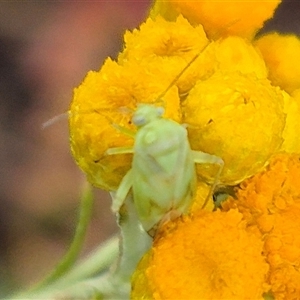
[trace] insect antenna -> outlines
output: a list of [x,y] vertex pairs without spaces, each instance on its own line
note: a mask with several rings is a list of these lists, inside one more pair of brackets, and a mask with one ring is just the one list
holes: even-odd
[[[187,64],[175,77],[170,83],[164,91],[159,95],[157,99],[162,100],[160,101],[164,102],[162,99],[168,91],[179,79],[184,73],[193,63],[205,50],[209,45],[211,41],[209,40],[207,44],[203,47],[201,51],[194,56]],[[236,19],[229,23],[220,31],[219,30],[219,34],[225,32],[226,32],[226,30],[240,21],[240,19]]]
[[[101,115],[106,118],[109,122],[113,124],[114,127],[116,127],[119,125],[115,125],[112,120],[107,116],[98,111],[98,110],[95,109],[91,111],[87,111],[75,112],[71,113],[71,111],[68,111],[55,116],[51,118],[43,123],[42,122],[41,129],[43,130],[51,126],[60,121],[68,118],[69,117],[79,114],[84,114],[97,113]],[[128,113],[133,111],[126,107],[120,107],[119,110],[122,113]],[[105,110],[109,111],[111,109],[104,109],[104,108],[100,110],[102,111],[106,111]]]
[[170,83],[167,87],[167,88],[156,98],[160,100],[164,103],[163,99],[162,99],[166,94],[171,87],[177,82],[184,73],[193,63],[203,52],[208,46],[210,44],[210,40],[202,49],[202,50],[193,57],[187,64],[175,77]]
[[63,113],[55,116],[51,118],[42,124],[41,129],[43,130],[49,127],[58,122],[67,118],[72,114],[68,111],[68,112]]

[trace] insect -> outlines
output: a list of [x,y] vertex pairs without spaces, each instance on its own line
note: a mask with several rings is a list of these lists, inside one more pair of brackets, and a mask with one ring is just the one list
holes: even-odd
[[123,148],[112,148],[107,150],[107,154],[111,155],[122,153],[133,153],[133,157],[132,166],[121,182],[119,187],[113,196],[112,210],[115,212],[119,211],[131,189],[132,189],[134,203],[141,223],[145,230],[151,234],[160,222],[166,219],[175,217],[188,212],[196,190],[196,176],[195,163],[204,163],[217,164],[220,166],[210,193],[207,198],[203,206],[204,207],[207,203],[222,171],[224,163],[222,159],[214,155],[198,151],[193,151],[190,147],[186,128],[173,120],[163,118],[164,109],[150,104],[139,104],[132,117],[132,121],[138,128],[135,138],[133,149]]
[[[125,147],[111,148],[106,151],[106,155],[114,155],[128,153],[133,153],[133,159],[131,168],[123,178],[116,192],[112,193],[113,200],[112,207],[113,212],[119,213],[122,206],[131,190],[135,207],[140,221],[145,231],[152,235],[156,228],[162,222],[168,219],[172,219],[188,212],[192,202],[196,189],[197,177],[196,175],[195,164],[201,164],[206,163],[219,165],[219,169],[217,173],[213,184],[203,206],[205,207],[213,192],[217,184],[224,165],[223,161],[220,157],[199,151],[192,150],[190,146],[186,127],[170,119],[163,118],[164,108],[153,104],[141,104],[138,105],[132,117],[132,122],[137,128],[137,132],[134,136],[134,144],[132,148]],[[202,51],[194,57],[174,79],[165,90],[157,99],[162,102],[163,96],[193,62],[204,50],[208,46],[206,45]],[[126,134],[130,134],[127,130],[117,125],[113,125]],[[57,117],[48,121],[45,125],[50,125],[57,120]]]
[[[132,122],[137,128],[137,132],[133,136],[135,140],[132,148],[124,147],[111,148],[106,151],[106,154],[113,155],[124,153],[133,153],[132,167],[123,178],[116,192],[111,193],[113,199],[112,208],[113,212],[118,213],[125,201],[128,194],[132,190],[133,199],[139,219],[145,231],[152,235],[160,224],[169,219],[173,219],[188,212],[193,200],[197,186],[197,178],[195,164],[218,164],[219,168],[209,193],[206,198],[202,208],[204,208],[211,197],[220,177],[224,164],[223,160],[220,157],[199,151],[195,151],[191,149],[188,138],[188,133],[186,127],[170,119],[163,118],[164,108],[160,106],[156,106],[152,104],[144,104],[140,103],[133,114]],[[208,43],[183,69],[172,81],[165,90],[158,98],[159,101],[163,102],[162,98],[166,93],[177,81],[180,77],[208,46]],[[118,128],[122,131],[122,127],[116,126]],[[129,134],[125,129],[124,133]]]

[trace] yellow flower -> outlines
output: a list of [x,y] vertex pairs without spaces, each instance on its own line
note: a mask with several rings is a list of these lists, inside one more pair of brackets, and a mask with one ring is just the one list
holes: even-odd
[[160,14],[168,20],[173,20],[180,14],[187,18],[192,24],[202,24],[209,37],[213,39],[229,35],[235,35],[247,38],[252,38],[255,34],[263,25],[265,21],[273,16],[274,11],[280,3],[280,0],[268,1],[260,1],[252,0],[246,1],[242,0],[234,1],[223,0],[219,1],[202,0],[194,1],[174,1],[168,0],[166,1],[156,0],[150,14],[153,18]]
[[296,89],[300,88],[300,65],[297,63],[300,59],[300,39],[294,35],[283,35],[276,33],[272,33],[263,36],[256,41],[255,44],[261,52],[267,65],[269,69],[269,77],[275,87],[277,85],[289,93],[291,93]]
[[[140,64],[141,68],[146,68],[148,72],[155,73],[162,73],[165,77],[169,79],[169,84],[179,74],[194,57],[202,51],[209,42],[201,25],[193,27],[184,17],[180,16],[173,22],[169,22],[158,16],[155,21],[149,18],[141,25],[139,30],[127,31],[124,36],[125,48],[123,52],[119,54],[118,61],[121,65],[129,61],[136,61]],[[205,51],[185,73],[180,77],[176,83],[181,93],[185,93],[194,85],[197,80],[205,78],[211,75],[214,65],[214,58],[210,52]]]
[[[72,152],[79,166],[87,173],[89,181],[102,189],[115,190],[130,167],[132,156],[123,154],[113,155],[105,155],[108,149],[114,147],[128,147],[133,145],[134,140],[125,134],[127,130],[136,131],[130,120],[133,112],[139,103],[153,103],[167,108],[165,116],[179,122],[188,124],[190,142],[193,150],[200,150],[223,157],[226,167],[222,177],[222,183],[234,184],[252,175],[263,167],[271,155],[279,149],[282,141],[281,135],[284,127],[285,115],[283,108],[283,92],[273,87],[265,78],[267,74],[264,62],[254,47],[242,38],[230,37],[209,44],[201,26],[192,27],[183,17],[178,17],[176,22],[168,22],[160,18],[145,21],[141,28],[125,35],[125,49],[119,56],[118,63],[108,59],[99,72],[89,72],[81,86],[75,90],[70,112],[70,131]],[[198,167],[198,176],[211,180],[217,172],[216,166]],[[201,54],[170,88],[170,85],[183,68],[199,53]],[[116,129],[113,124],[125,128],[125,130]],[[258,123],[249,134],[249,129]],[[206,44],[206,49],[201,53]]]
[[[126,129],[133,131],[137,130],[131,123],[132,112],[136,109],[138,103],[152,103],[163,106],[166,110],[165,117],[170,118],[178,122],[182,122],[178,90],[175,85],[170,87],[170,83],[183,68],[208,42],[201,26],[194,28],[183,18],[179,18],[176,22],[167,22],[162,19],[155,22],[149,19],[146,23],[142,25],[140,31],[136,30],[131,34],[127,33],[125,38],[127,46],[119,58],[119,63],[107,59],[99,72],[89,72],[81,85],[74,91],[74,95],[70,110],[70,117],[69,121],[70,131],[71,151],[81,169],[86,173],[90,182],[100,188],[108,190],[115,190],[131,165],[132,156],[127,154],[109,155],[104,154],[108,149],[114,147],[127,147],[133,145],[133,139],[125,134]],[[200,77],[205,75],[211,67],[212,59],[205,57],[199,58],[198,63],[177,82],[178,87],[184,91],[188,90]],[[114,124],[125,128],[124,132],[115,128]]]
[[[140,67],[137,63],[133,62],[124,66],[119,65],[108,58],[99,72],[89,72],[82,84],[74,91],[74,95],[70,110],[70,116],[69,120],[71,149],[77,163],[87,175],[90,182],[100,188],[110,190],[115,190],[124,176],[131,166],[132,155],[126,154],[110,155],[106,155],[105,152],[108,148],[119,147],[132,146],[134,140],[119,129],[115,128],[114,123],[130,131],[136,130],[131,123],[132,112],[140,102],[147,103],[153,103],[170,82],[162,75],[151,73]],[[180,122],[181,118],[177,88],[173,86],[164,97],[164,102],[166,111],[165,116]]]
[[269,164],[263,171],[244,181],[237,190],[236,197],[238,201],[232,198],[225,202],[223,206],[225,209],[232,208],[237,208],[245,215],[251,215],[252,219],[256,219],[264,214],[269,215],[276,213],[280,213],[296,203],[300,202],[300,190],[299,186],[300,174],[300,165],[299,156],[283,153],[273,156]]
[[300,159],[299,155],[278,154],[272,160],[270,164],[265,170],[242,183],[236,194],[236,200],[232,198],[227,201],[223,204],[223,210],[237,208],[243,215],[248,224],[258,226],[264,238],[264,254],[270,266],[267,282],[271,285],[271,291],[276,299],[300,299],[300,287],[299,283],[300,275],[300,238],[299,234],[300,222],[300,190],[299,186],[300,174]]
[[215,70],[221,70],[224,72],[233,72],[237,71],[243,74],[254,74],[260,79],[267,78],[268,72],[264,61],[261,55],[249,41],[245,39],[235,36],[231,36],[229,37],[220,39],[213,43],[212,44],[213,51],[215,59]]
[[[224,184],[232,185],[260,171],[268,161],[272,154],[279,150],[282,142],[281,137],[285,123],[285,115],[283,111],[283,95],[281,90],[272,86],[268,80],[258,78],[252,74],[244,75],[239,72],[228,73],[218,72],[206,80],[198,82],[190,92],[183,104],[183,121],[188,124],[189,139],[192,149],[199,150],[220,156],[226,163],[220,181]],[[202,166],[197,166],[198,173],[205,177],[209,177],[217,173],[210,171],[208,175]],[[211,170],[210,165],[206,169]]]
[[263,299],[262,294],[268,290],[268,286],[264,283],[268,268],[261,253],[263,244],[260,240],[260,236],[248,229],[242,219],[242,215],[233,210],[226,213],[200,211],[192,216],[177,220],[165,228],[156,237],[152,249],[144,256],[132,278],[132,299]]

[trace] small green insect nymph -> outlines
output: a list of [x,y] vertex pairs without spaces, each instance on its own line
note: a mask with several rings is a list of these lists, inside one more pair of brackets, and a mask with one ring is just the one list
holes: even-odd
[[[163,118],[164,111],[163,107],[145,103],[138,105],[136,110],[133,115],[132,120],[133,124],[137,127],[137,131],[135,135],[128,130],[116,124],[114,126],[124,133],[132,136],[135,139],[133,147],[125,147],[111,148],[106,151],[106,155],[113,155],[125,153],[133,153],[133,159],[131,168],[123,178],[116,192],[111,192],[113,200],[112,207],[113,212],[120,214],[120,210],[131,190],[134,204],[139,219],[145,231],[152,235],[158,225],[168,219],[172,219],[188,212],[196,192],[197,184],[197,177],[195,167],[195,163],[204,164],[215,164],[219,165],[219,170],[216,175],[214,182],[203,206],[205,207],[213,192],[218,182],[224,163],[220,157],[199,151],[195,151],[190,148],[186,127],[170,119]],[[170,88],[177,82],[180,77],[200,55],[208,44],[197,54],[174,79],[165,90],[158,98],[157,102],[163,103],[163,97]],[[64,114],[50,120],[44,124],[44,127],[51,125],[63,116],[68,114]]]
[[132,187],[133,199],[140,221],[144,228],[148,233],[153,231],[160,222],[170,217],[177,216],[187,213],[191,205],[196,189],[196,176],[195,163],[205,163],[218,164],[220,167],[213,188],[216,184],[223,167],[223,160],[216,156],[199,151],[191,151],[186,128],[172,120],[163,118],[164,109],[150,104],[139,104],[136,111],[133,115],[132,122],[137,126],[138,130],[135,136],[135,142],[132,149],[120,148],[116,148],[108,149],[107,154],[133,153],[132,167],[124,177],[117,191],[113,196],[112,211],[118,212]]

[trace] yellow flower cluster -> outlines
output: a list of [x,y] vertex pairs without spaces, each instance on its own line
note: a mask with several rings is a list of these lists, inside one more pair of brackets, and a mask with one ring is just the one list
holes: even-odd
[[271,287],[271,291],[276,299],[300,299],[300,238],[299,234],[300,222],[300,190],[299,186],[300,174],[300,155],[279,154],[274,157],[266,170],[243,182],[235,195],[236,199],[231,198],[223,204],[223,211],[231,211],[231,209],[236,209],[243,214],[243,218],[249,225],[257,227],[261,233],[264,244],[264,254],[270,267],[268,275],[267,282]]
[[[237,189],[235,198],[231,197],[223,203],[222,211],[207,212],[202,210],[194,212],[190,217],[186,217],[165,225],[155,238],[153,247],[144,257],[140,263],[133,277],[132,299],[139,299],[219,299],[262,299],[263,293],[268,293],[278,299],[300,299],[300,239],[299,235],[300,221],[300,191],[299,187],[300,173],[300,155],[278,154],[272,158],[271,163],[265,170],[246,180]],[[200,194],[196,197],[201,198]]]
[[[186,90],[200,77],[204,77],[203,69],[194,67],[173,86],[168,88],[174,78],[196,54],[200,52],[208,42],[201,25],[193,27],[182,17],[175,22],[168,22],[159,17],[156,21],[149,19],[137,30],[125,34],[125,50],[120,54],[117,62],[107,59],[99,72],[89,72],[81,85],[74,91],[74,95],[70,110],[70,116],[69,120],[71,149],[76,162],[87,175],[90,182],[96,186],[108,190],[115,190],[130,167],[132,157],[128,155],[119,155],[109,156],[104,153],[110,148],[132,146],[134,141],[123,132],[127,130],[135,131],[136,130],[131,124],[132,113],[139,103],[153,103],[157,105],[163,105],[165,109],[165,117],[170,118],[178,122],[182,122],[182,110],[180,106],[180,96],[178,89]],[[120,126],[125,130],[116,129],[113,124]],[[165,92],[162,99],[158,98]]]
[[294,63],[300,54],[300,43],[297,37],[272,34],[253,40],[254,35],[267,19],[271,17],[280,1],[229,1],[156,1],[148,18],[139,28],[125,34],[124,49],[119,55],[117,61],[107,59],[99,71],[88,73],[84,81],[74,92],[69,121],[72,153],[78,164],[95,186],[108,190],[116,190],[122,178],[131,167],[132,154],[106,155],[108,149],[118,147],[133,147],[134,139],[125,133],[137,131],[131,122],[132,114],[139,103],[149,103],[166,108],[164,117],[187,124],[188,136],[191,148],[220,156],[226,165],[219,181],[224,185],[233,185],[241,183],[236,193],[237,200],[231,198],[223,204],[223,211],[212,211],[213,202],[209,204],[210,211],[199,210],[210,188],[203,182],[212,182],[216,173],[216,166],[206,165],[197,166],[198,184],[197,194],[189,216],[182,217],[165,225],[155,237],[154,245],[141,261],[133,277],[132,299],[262,299],[265,292],[279,299],[300,299],[299,287],[300,241],[297,237],[300,193],[297,183],[300,177],[299,156],[278,153],[300,153],[300,127],[298,121],[300,114],[300,66]]
[[[152,249],[145,255],[133,277],[133,288],[132,299],[259,299],[263,293],[268,291],[268,285],[264,284],[269,268],[262,255],[263,243],[258,235],[247,228],[246,222],[242,220],[242,214],[234,210],[224,213],[219,211],[213,212],[207,212],[202,210],[193,216],[182,220],[178,219],[163,230],[156,238]],[[145,286],[145,276],[147,281]]]
[[[150,18],[139,28],[125,34],[125,46],[117,61],[107,60],[98,72],[89,72],[82,84],[74,92],[74,96],[70,109],[70,125],[71,149],[77,163],[87,175],[90,182],[96,186],[108,190],[115,190],[131,165],[132,156],[128,154],[106,155],[108,148],[132,146],[135,140],[126,135],[126,131],[136,131],[131,122],[132,113],[139,103],[151,103],[164,106],[166,110],[165,117],[188,125],[189,139],[193,150],[199,150],[222,157],[225,163],[225,168],[220,181],[225,184],[235,184],[261,170],[273,153],[279,150],[283,141],[283,130],[286,137],[291,133],[287,130],[295,125],[295,118],[290,118],[290,126],[285,128],[286,112],[286,92],[271,84],[267,77],[268,71],[261,55],[249,41],[237,36],[231,36],[209,42],[201,24],[192,25],[181,15],[174,21],[168,21],[159,16],[154,19]],[[210,165],[197,168],[198,177],[211,182],[216,173],[216,168]],[[179,77],[175,77],[194,59],[195,55],[199,55]],[[179,79],[171,85],[173,78]],[[194,2],[196,9],[200,2]],[[268,14],[273,14],[271,9]]]

